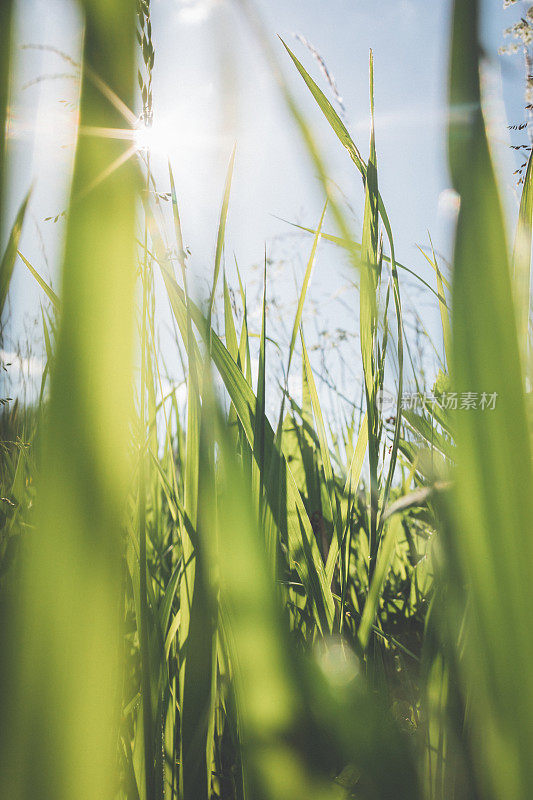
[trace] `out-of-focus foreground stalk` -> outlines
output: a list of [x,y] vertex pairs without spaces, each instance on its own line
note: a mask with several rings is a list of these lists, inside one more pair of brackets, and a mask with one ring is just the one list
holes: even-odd
[[[481,5],[477,0],[456,0],[454,8],[450,95],[451,108],[462,110],[459,119],[451,118],[449,137],[450,168],[454,187],[461,197],[454,256],[453,297],[453,379],[456,392],[496,393],[497,401],[494,410],[486,414],[481,410],[459,411],[456,416],[456,467],[454,503],[450,506],[451,534],[446,541],[451,552],[450,583],[469,587],[465,634],[454,643],[463,678],[468,711],[468,728],[484,797],[502,800],[519,800],[531,794],[533,780],[531,715],[533,710],[533,683],[527,679],[533,657],[531,618],[533,575],[533,489],[531,453],[520,356],[526,342],[518,341],[505,227],[482,114],[479,72],[479,37]],[[460,617],[451,603],[446,611],[451,629]]]
[[[7,128],[10,80],[11,42],[12,15],[13,5],[12,0],[6,0],[0,4],[0,236],[2,235],[5,223],[5,212],[4,193],[6,154]],[[0,318],[4,309],[2,300],[6,296],[9,283],[8,278],[3,269],[0,272]],[[2,320],[0,319],[0,344],[2,341]],[[1,248],[3,243],[0,243]]]
[[[29,534],[22,580],[22,598],[14,611],[8,608],[9,628],[2,644],[5,656],[1,678],[2,734],[0,772],[0,796],[14,800],[24,798],[96,800],[111,797],[116,789],[115,766],[120,705],[120,625],[121,541],[129,465],[128,460],[131,407],[135,262],[135,180],[132,160],[99,181],[129,144],[122,141],[83,136],[78,144],[62,281],[62,309],[48,415],[41,457],[40,483],[33,530]],[[102,86],[107,85],[130,108],[133,95],[135,33],[135,5],[133,0],[85,0],[84,70],[80,114],[80,126],[125,127],[124,121]],[[97,73],[99,80],[88,79],[88,65]]]
[[11,41],[12,0],[5,0],[0,5],[0,220],[3,220],[3,193],[6,135],[6,125],[8,109]]

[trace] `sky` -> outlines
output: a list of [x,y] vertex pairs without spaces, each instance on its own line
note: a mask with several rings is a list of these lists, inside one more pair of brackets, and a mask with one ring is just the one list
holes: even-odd
[[[152,0],[153,37],[156,54],[154,77],[154,170],[161,192],[168,191],[167,157],[175,175],[186,244],[191,252],[189,267],[203,293],[212,272],[218,218],[227,164],[235,143],[237,155],[226,241],[226,262],[230,284],[236,286],[235,257],[252,294],[259,291],[259,274],[266,247],[274,329],[282,336],[290,325],[311,242],[285,221],[315,228],[324,202],[323,191],[256,39],[237,4],[228,0]],[[438,252],[450,259],[455,204],[446,163],[446,90],[451,0],[259,0],[254,6],[263,21],[264,33],[315,136],[331,178],[345,198],[357,235],[362,217],[363,193],[358,173],[324,120],[276,36],[281,36],[331,98],[324,76],[309,49],[297,37],[304,37],[323,57],[342,97],[346,122],[363,155],[367,154],[369,130],[368,69],[369,49],[374,50],[376,129],[380,188],[394,230],[397,258],[433,284],[432,272],[416,245],[427,246],[429,233]],[[58,288],[58,265],[61,259],[63,220],[54,221],[65,207],[73,156],[73,123],[77,89],[72,66],[47,47],[57,48],[77,59],[80,45],[80,20],[75,3],[64,0],[19,0],[16,66],[10,146],[11,161],[10,198],[12,216],[29,187],[33,185],[30,218],[26,224],[20,250]],[[504,32],[530,4],[518,3],[504,11],[502,0],[484,0],[484,45],[489,67],[491,133],[496,146],[506,205],[511,219],[516,212],[516,180],[512,174],[521,160],[511,149],[507,124],[523,121],[524,67],[520,56],[498,56]],[[322,244],[305,315],[317,360],[330,347],[334,381],[344,380],[357,360],[357,297],[350,268],[333,246]],[[37,352],[41,293],[20,261],[16,268],[11,296],[11,346],[34,335]],[[440,350],[438,312],[433,297],[410,279],[401,285],[405,308],[419,315]],[[169,327],[168,311],[161,297],[162,331]],[[348,347],[338,344],[336,330],[348,331]],[[329,219],[325,228],[335,232]]]

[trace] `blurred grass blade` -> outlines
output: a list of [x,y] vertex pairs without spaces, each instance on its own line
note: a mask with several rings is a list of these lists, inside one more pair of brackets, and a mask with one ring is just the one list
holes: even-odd
[[0,5],[0,223],[5,225],[5,176],[7,131],[9,118],[9,97],[11,85],[11,68],[12,34],[13,0],[4,0]]
[[512,287],[503,218],[481,110],[479,71],[479,3],[475,0],[456,0],[454,7],[450,107],[464,109],[465,114],[452,114],[449,132],[449,159],[454,188],[462,196],[455,243],[453,286],[453,379],[456,392],[496,393],[497,401],[494,411],[470,410],[456,413],[457,471],[450,543],[468,587],[468,624],[461,667],[471,711],[473,749],[487,796],[509,800],[526,797],[533,786],[533,763],[530,757],[533,746],[531,681],[524,682],[533,658],[530,609],[533,603],[533,501],[531,460]]
[[[62,312],[43,449],[34,532],[30,538],[22,585],[23,597],[12,640],[2,648],[10,652],[11,670],[3,675],[1,704],[11,716],[1,735],[0,794],[13,800],[34,797],[53,800],[108,798],[116,792],[116,747],[119,740],[119,632],[121,565],[121,536],[130,466],[128,459],[132,395],[135,193],[137,184],[130,161],[73,204],[68,215],[66,249],[62,279]],[[131,0],[117,0],[112,4],[85,0],[84,62],[98,64],[102,77],[129,106],[133,100],[135,3]],[[73,192],[78,197],[124,150],[124,141],[83,139],[77,145]],[[89,81],[83,81],[80,116],[83,127],[95,124],[113,128],[121,126],[120,116]]]
[[244,751],[247,757],[247,777],[250,784],[250,797],[263,797],[269,800],[282,800],[289,797],[298,800],[313,796],[323,800],[332,800],[339,793],[327,790],[327,785],[311,776],[309,766],[302,762],[293,733],[302,710],[299,689],[297,685],[269,567],[250,496],[223,419],[212,394],[208,412],[215,421],[220,463],[220,487],[216,531],[207,538],[213,573],[219,577],[215,587],[223,611],[225,642],[235,670],[237,697],[242,716]]
[[[185,511],[193,529],[196,533],[198,505],[199,457],[200,415],[201,411],[198,380],[199,364],[191,322],[187,305],[186,335],[189,373],[188,378],[186,443],[185,456],[185,465],[184,500]],[[185,705],[186,684],[191,685],[187,675],[188,665],[187,657],[196,574],[195,549],[191,534],[183,520],[180,529],[181,535],[182,555],[184,567],[180,583],[180,603],[181,619],[179,631],[180,675],[180,696],[181,706]],[[188,799],[195,783],[189,784],[188,766],[190,762],[186,755],[190,742],[185,738],[190,732],[187,727],[187,722],[195,727],[194,709],[190,709],[192,714],[185,717],[185,728],[182,723],[180,739],[180,793]],[[190,780],[194,781],[194,769]]]
[[518,223],[513,252],[513,266],[516,297],[516,309],[519,345],[521,349],[524,365],[528,364],[529,334],[529,318],[531,302],[531,260],[533,209],[533,151],[529,157],[521,198]]
[[[179,623],[178,627],[179,700],[181,709],[179,744],[179,793],[184,799],[208,797],[208,768],[205,734],[207,709],[203,706],[207,700],[211,683],[211,637],[207,630],[201,631],[211,614],[204,604],[204,579],[201,568],[197,575],[197,554],[196,547],[199,506],[198,504],[201,412],[199,371],[202,366],[199,349],[192,329],[191,304],[187,289],[188,284],[182,231],[173,173],[169,164],[174,223],[178,254],[185,291],[180,294],[182,304],[179,309],[172,307],[185,345],[188,359],[185,454],[184,475],[184,504],[181,516],[180,532],[183,566],[179,582]],[[150,228],[165,283],[170,281],[177,287],[174,277],[167,271],[168,263],[158,228],[151,207],[146,209],[151,222]],[[196,672],[199,665],[208,684],[207,690],[205,681],[198,682]],[[220,267],[223,239],[217,248],[216,262]],[[212,297],[213,303],[219,269],[215,267]],[[224,201],[220,226],[225,225],[227,208]],[[198,327],[201,334],[205,332],[205,324]],[[229,203],[229,187],[226,192]]]
[[[197,498],[196,541],[192,558],[193,570],[185,560],[184,574],[186,574],[189,608],[185,605],[180,608],[180,656],[183,672],[180,737],[181,749],[180,782],[183,800],[207,800],[211,795],[210,787],[211,769],[211,741],[209,735],[214,698],[212,692],[216,663],[215,611],[208,588],[206,537],[212,534],[216,518],[214,464],[214,442],[212,434],[213,422],[209,405],[204,399],[200,413],[200,426],[197,432],[198,480]],[[188,621],[185,640],[183,632],[183,615],[188,609]],[[204,386],[209,378],[207,372],[203,380]]]

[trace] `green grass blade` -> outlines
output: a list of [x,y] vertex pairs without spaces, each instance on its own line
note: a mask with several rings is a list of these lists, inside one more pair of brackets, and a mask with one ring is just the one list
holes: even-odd
[[6,152],[7,128],[9,109],[9,96],[11,85],[11,64],[12,36],[13,0],[5,0],[0,7],[0,219],[3,225],[5,221],[5,208],[4,201]]
[[[367,167],[358,149],[344,124],[331,104],[324,94],[302,65],[294,54],[282,40],[282,43],[324,115],[339,140],[348,152],[353,162],[366,182]],[[392,229],[381,196],[378,196],[379,211],[392,247]],[[394,253],[392,252],[391,257],[394,261]]]
[[230,295],[225,272],[224,270],[223,280],[224,298],[225,341],[226,339],[226,346],[236,363],[238,362],[239,344],[238,346],[237,336]]
[[308,261],[300,294],[298,301],[297,310],[294,322],[289,351],[287,371],[287,376],[289,375],[291,363],[298,332],[300,330],[304,306],[307,293],[313,270],[315,265],[319,241],[321,236],[322,228],[327,208],[328,203],[326,200],[319,223],[315,233],[311,253]]
[[309,389],[317,433],[319,441],[322,465],[324,473],[330,517],[333,522],[333,537],[337,542],[337,548],[340,549],[343,534],[338,501],[335,489],[335,481],[331,461],[330,451],[321,408],[302,330],[300,329],[302,346],[303,362],[307,384]]
[[281,40],[283,45],[310,91],[339,140],[349,153],[352,160],[362,175],[366,176],[366,166],[357,147],[353,141],[346,127],[330,102],[293,53],[283,40]]
[[23,224],[30,196],[29,192],[21,205],[10,233],[7,245],[0,263],[0,318],[2,317],[15,264],[18,250],[18,246],[22,231]]
[[[361,256],[361,244],[351,240],[342,238],[322,231],[321,236],[323,240],[353,252],[354,256],[359,260]],[[446,297],[437,293],[432,286],[413,270],[397,261],[395,263],[397,268],[408,273],[412,276],[434,295],[440,302],[446,304]],[[309,234],[316,235],[316,229],[306,227],[296,223],[281,219],[281,221],[285,222],[289,225]],[[391,263],[391,258],[384,253],[382,257],[386,263]],[[446,280],[441,272],[442,281],[447,285]],[[427,258],[426,254],[423,255]]]
[[213,279],[207,320],[208,322],[208,330],[210,330],[212,314],[215,300],[215,296],[222,260],[224,247],[226,226],[230,199],[232,181],[235,161],[236,148],[234,146],[228,167],[221,210],[218,230]]
[[35,269],[20,251],[17,252],[19,256],[39,285],[43,290],[52,304],[55,311],[59,311],[61,306],[60,299],[52,289]]
[[[390,221],[387,214],[384,203],[378,190],[376,181],[375,193],[377,198],[378,210],[386,232],[390,248],[390,260],[393,288],[393,295],[397,324],[398,391],[397,398],[394,435],[389,466],[384,489],[385,506],[389,496],[395,469],[400,438],[401,418],[401,399],[403,387],[403,336],[401,303],[393,236]],[[346,127],[329,101],[287,45],[283,42],[285,48],[321,110],[341,143],[346,149],[366,184],[368,183],[368,168],[362,159],[359,151],[352,139]],[[346,233],[346,226],[341,224],[343,235],[340,241],[348,243],[348,250],[353,251],[352,239]],[[361,255],[359,263],[365,260],[365,246],[364,241],[361,246]],[[338,209],[335,216],[340,223]],[[382,527],[381,519],[377,531]]]
[[358,640],[362,650],[365,651],[368,646],[369,640],[385,581],[390,567],[394,549],[401,527],[401,519],[396,516],[391,521],[383,537],[368,595],[366,599],[357,634]]
[[444,347],[447,365],[451,365],[451,330],[449,314],[449,310],[445,298],[444,285],[446,281],[447,288],[450,288],[440,270],[434,248],[430,236],[430,241],[432,252],[432,259],[419,247],[418,248],[424,257],[434,270],[436,276],[438,293],[437,294],[439,301],[439,306],[443,336]]
[[377,528],[379,494],[378,477],[379,443],[379,429],[380,425],[377,406],[377,393],[379,382],[376,348],[378,319],[377,300],[379,281],[378,181],[375,144],[374,124],[373,62],[371,53],[370,60],[370,92],[371,116],[370,154],[366,172],[366,183],[361,256],[360,304],[360,339],[366,399],[366,409],[368,424],[368,442],[371,498],[370,503],[370,574],[373,572],[378,547]]
[[365,414],[362,420],[355,448],[352,457],[346,479],[344,489],[344,493],[353,498],[357,490],[358,486],[368,443],[368,422]]
[[[258,518],[261,519],[262,513],[264,477],[268,472],[270,466],[265,459],[265,424],[266,402],[266,385],[265,378],[266,360],[265,356],[266,328],[267,278],[266,272],[267,262],[267,257],[265,252],[263,283],[263,293],[261,311],[261,327],[257,382],[256,405],[254,420],[253,455],[254,459],[253,468],[253,486],[258,512]],[[270,554],[273,565],[275,565],[276,545],[275,541],[267,541],[266,545]],[[272,574],[276,575],[275,568]]]
[[[348,498],[348,516],[358,487],[366,453],[368,444],[368,422],[366,413],[362,421],[357,440],[346,478],[344,489],[344,493]],[[331,544],[326,563],[326,577],[330,586],[333,578],[335,568],[339,552],[339,542],[337,538],[333,538]],[[348,517],[342,530],[344,536],[344,529],[348,523]]]
[[[188,575],[188,580],[194,580],[190,602],[187,635],[180,649],[180,656],[184,661],[180,735],[181,751],[180,783],[183,800],[207,800],[211,795],[210,787],[211,771],[211,742],[209,738],[214,699],[212,693],[214,676],[213,672],[216,668],[215,653],[215,611],[208,588],[206,538],[211,535],[216,523],[213,422],[211,410],[204,397],[198,434],[197,540],[194,551],[194,570],[189,570],[186,560],[184,570]],[[183,615],[188,609],[180,604],[180,637],[183,637]],[[210,377],[207,372],[203,380],[204,387]]]
[[174,178],[171,165],[169,160],[168,164],[171,193],[174,227],[177,249],[178,261],[180,265],[185,288],[186,286],[186,256],[183,239],[181,222]]
[[297,684],[289,643],[286,639],[269,566],[250,495],[245,483],[244,476],[223,420],[213,398],[208,411],[215,420],[220,463],[216,537],[212,534],[208,540],[213,575],[217,576],[215,587],[223,612],[225,643],[235,671],[237,696],[242,724],[242,733],[246,763],[247,782],[251,785],[250,797],[263,797],[267,800],[282,800],[288,796],[297,800],[312,796],[324,800],[332,800],[338,793],[312,774],[312,766],[303,761],[293,734],[302,710],[301,691]]
[[[34,532],[27,540],[28,554],[19,588],[23,595],[13,638],[3,638],[3,651],[9,651],[10,669],[2,674],[2,728],[9,731],[9,740],[2,734],[0,769],[0,795],[17,800],[33,797],[54,800],[106,798],[116,794],[116,750],[119,740],[120,644],[121,537],[131,464],[128,457],[132,404],[135,252],[134,243],[137,181],[130,161],[71,206],[68,220],[62,283],[62,311],[43,446]],[[135,3],[121,0],[108,4],[87,0],[79,6],[85,14],[84,60],[98,65],[102,76],[129,105],[133,101]],[[83,139],[77,145],[73,192],[77,197],[124,152],[124,141]],[[80,116],[81,126],[102,125],[116,129],[122,121],[114,109],[89,82],[83,81]]]
[[531,256],[533,213],[533,155],[530,154],[524,181],[520,205],[519,216],[513,252],[513,267],[516,297],[516,309],[519,343],[522,350],[524,366],[527,360],[529,341],[529,317],[531,301]]
[[533,600],[533,505],[531,455],[523,393],[523,382],[505,230],[480,102],[479,57],[480,6],[476,0],[456,0],[454,7],[450,107],[466,112],[452,117],[449,132],[449,159],[454,188],[462,196],[455,243],[453,286],[453,389],[459,392],[495,392],[498,396],[495,411],[467,410],[456,414],[457,465],[455,502],[452,512],[451,544],[460,568],[459,578],[468,585],[468,624],[461,667],[471,708],[473,749],[487,796],[509,800],[526,797],[533,783],[531,715],[533,711],[532,681],[526,679],[533,656],[530,611]]

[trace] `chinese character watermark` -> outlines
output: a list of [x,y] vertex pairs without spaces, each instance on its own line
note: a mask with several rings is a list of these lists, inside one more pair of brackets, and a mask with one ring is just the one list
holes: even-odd
[[[400,399],[400,406],[403,411],[411,411],[420,412],[424,410],[463,411],[476,410],[485,412],[495,410],[498,397],[498,392],[453,392],[449,391],[437,395],[432,392],[404,392]],[[378,393],[378,407],[384,415],[393,414],[397,407],[397,396],[384,389]]]

